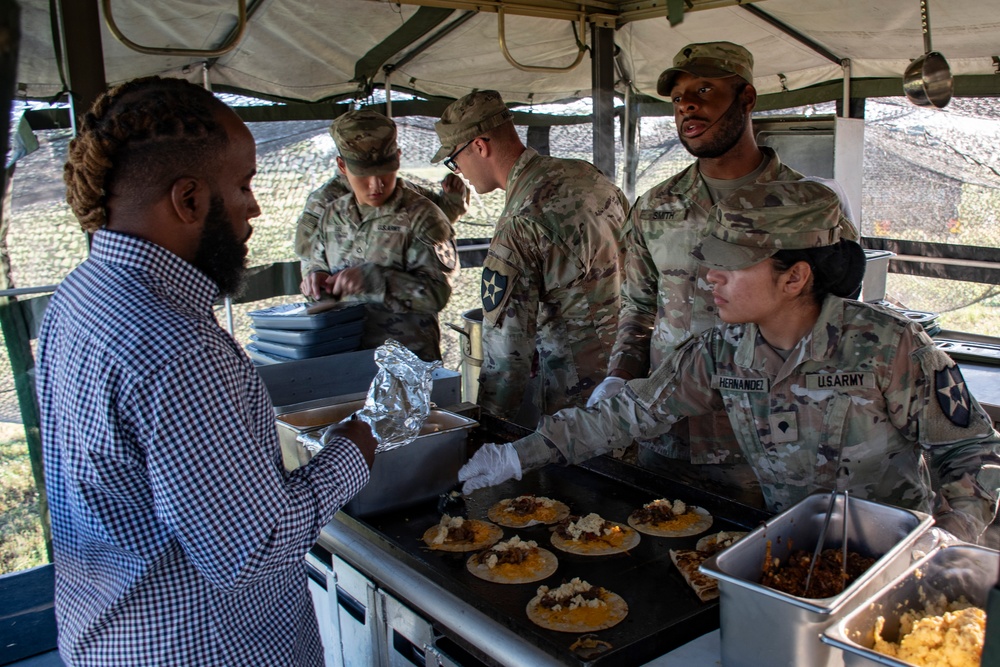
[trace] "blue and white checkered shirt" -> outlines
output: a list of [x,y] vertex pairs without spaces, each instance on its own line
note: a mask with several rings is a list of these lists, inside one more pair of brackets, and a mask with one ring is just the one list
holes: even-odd
[[218,289],[203,273],[162,247],[128,235],[99,230],[94,237],[91,256],[62,283],[48,306],[38,348],[38,390],[56,565],[56,609],[61,657],[68,665],[322,665],[323,658],[303,558],[335,511],[368,482],[368,469],[360,452],[347,439],[333,441],[307,465],[289,474],[283,468],[271,401],[254,368],[234,339],[218,326],[211,309]]

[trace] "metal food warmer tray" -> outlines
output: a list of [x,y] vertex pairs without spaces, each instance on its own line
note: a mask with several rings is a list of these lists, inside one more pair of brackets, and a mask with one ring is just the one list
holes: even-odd
[[[603,455],[578,466],[548,466],[521,479],[476,492],[467,501],[468,517],[485,519],[488,508],[500,499],[530,493],[567,502],[573,514],[599,513],[603,518],[624,523],[631,511],[656,498],[680,499],[708,510],[715,518],[710,530],[697,536],[669,538],[642,535],[639,545],[626,554],[593,558],[565,553],[551,546],[549,527],[537,526],[519,529],[504,528],[504,540],[516,535],[534,540],[557,555],[560,566],[554,575],[533,584],[501,585],[476,578],[466,570],[466,555],[428,550],[421,540],[424,531],[441,519],[435,501],[427,501],[384,514],[360,518],[341,511],[324,530],[318,544],[328,562],[331,554],[345,561],[428,618],[435,631],[477,658],[475,664],[534,665],[640,665],[720,626],[718,601],[701,602],[670,560],[669,549],[693,548],[700,536],[723,530],[749,530],[768,518],[766,513],[693,487],[661,477]],[[569,648],[580,635],[545,630],[529,621],[524,609],[539,585],[557,586],[575,576],[620,594],[629,605],[629,615],[617,626],[594,634],[612,647],[596,655],[576,653]],[[480,426],[469,435],[472,442],[509,441],[530,432],[512,424],[483,415]]]

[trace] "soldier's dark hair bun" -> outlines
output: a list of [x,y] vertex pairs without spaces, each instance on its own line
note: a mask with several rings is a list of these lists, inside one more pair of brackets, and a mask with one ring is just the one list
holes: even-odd
[[813,287],[811,295],[819,304],[829,293],[839,297],[855,299],[859,296],[866,266],[866,260],[863,249],[857,242],[842,239],[835,245],[796,250],[780,250],[772,258],[778,271],[783,271],[800,261],[808,262],[813,272]]

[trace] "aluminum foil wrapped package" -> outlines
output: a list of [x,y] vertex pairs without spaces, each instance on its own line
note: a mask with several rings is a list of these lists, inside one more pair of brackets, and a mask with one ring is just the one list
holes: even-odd
[[377,451],[383,451],[406,445],[418,436],[431,410],[430,399],[433,381],[432,372],[443,365],[440,361],[426,362],[395,340],[389,340],[375,350],[375,361],[379,368],[369,389],[364,406],[352,416],[369,424],[378,443]]

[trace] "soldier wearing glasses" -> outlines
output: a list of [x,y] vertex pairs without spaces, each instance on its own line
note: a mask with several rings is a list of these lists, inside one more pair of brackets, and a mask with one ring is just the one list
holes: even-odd
[[499,188],[506,191],[506,205],[497,223],[482,273],[483,337],[484,358],[477,401],[487,412],[534,427],[539,416],[570,406],[583,406],[595,386],[604,378],[616,332],[623,257],[622,238],[627,202],[622,192],[589,162],[543,156],[524,146],[513,124],[513,117],[497,91],[478,91],[449,104],[435,128],[442,146],[431,161],[441,162],[467,179],[481,195]]

